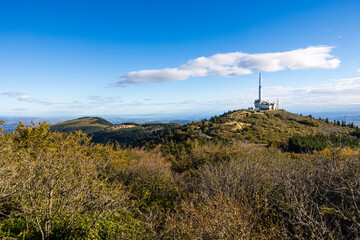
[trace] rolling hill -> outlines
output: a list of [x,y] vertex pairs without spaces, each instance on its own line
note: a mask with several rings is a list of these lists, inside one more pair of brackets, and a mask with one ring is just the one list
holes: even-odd
[[70,132],[81,131],[92,136],[92,141],[96,143],[113,143],[118,142],[122,146],[132,145],[143,139],[149,138],[162,132],[178,126],[177,124],[171,123],[153,123],[145,124],[127,123],[119,124],[115,125],[106,120],[102,118],[96,117],[85,117],[55,124],[50,126],[50,131],[55,132]]
[[145,139],[137,145],[144,146],[153,147],[160,144],[169,151],[175,152],[190,147],[199,143],[212,142],[217,142],[232,143],[241,141],[253,144],[258,144],[279,147],[285,150],[291,150],[292,144],[303,144],[307,145],[297,151],[307,149],[310,144],[309,150],[323,149],[326,145],[328,140],[337,141],[341,141],[337,134],[342,136],[343,139],[346,135],[351,145],[358,145],[357,136],[359,129],[352,124],[348,124],[337,122],[330,122],[326,119],[322,120],[307,116],[295,114],[282,110],[259,112],[244,110],[239,110],[235,111],[230,111],[220,116],[215,116],[208,120],[199,121],[176,127],[151,138],[152,139]]
[[[311,144],[310,150],[322,149],[328,143],[325,141],[338,141],[335,135],[340,133],[343,135],[347,132],[352,145],[357,145],[357,135],[359,135],[359,129],[352,124],[348,124],[337,122],[330,122],[326,119],[315,119],[310,116],[304,116],[292,113],[282,110],[258,112],[247,110],[238,110],[236,111],[230,111],[220,116],[215,116],[208,120],[203,120],[182,125],[167,123],[153,123],[145,124],[127,123],[115,125],[104,119],[86,117],[63,122],[55,124],[50,127],[50,131],[63,132],[72,132],[80,130],[92,136],[92,141],[96,143],[113,143],[118,142],[121,146],[153,147],[161,145],[169,150],[177,151],[181,150],[198,143],[213,142],[217,142],[232,143],[240,141],[256,144],[279,147],[283,149],[297,149],[299,144],[305,146],[296,151],[307,149],[308,145]],[[174,149],[173,145],[177,145]]]
[[84,118],[80,118],[66,121],[58,123],[51,125],[50,130],[56,132],[73,132],[81,130],[83,132],[87,134],[92,134],[94,133],[113,126],[114,125],[110,122],[102,118],[96,117],[82,117]]

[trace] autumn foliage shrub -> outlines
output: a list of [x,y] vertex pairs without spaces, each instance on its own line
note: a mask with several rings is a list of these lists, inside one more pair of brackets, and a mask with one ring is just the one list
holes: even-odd
[[360,220],[358,207],[360,203],[360,164],[358,152],[350,149],[333,149],[313,154],[291,155],[275,149],[251,148],[242,147],[242,153],[227,162],[214,162],[210,160],[199,168],[193,178],[183,183],[189,193],[188,197],[184,198],[174,214],[169,214],[167,227],[170,233],[180,239],[328,239],[355,239],[359,237],[359,228]]
[[191,143],[191,147],[175,154],[167,153],[163,155],[159,149],[150,150],[122,148],[118,145],[101,145],[91,143],[89,137],[79,132],[74,134],[50,133],[46,124],[27,126],[20,124],[14,133],[0,134],[0,237],[6,239],[229,239],[358,239],[360,235],[360,167],[359,150],[339,146],[335,148],[331,146],[312,153],[286,153],[277,148],[234,142]]

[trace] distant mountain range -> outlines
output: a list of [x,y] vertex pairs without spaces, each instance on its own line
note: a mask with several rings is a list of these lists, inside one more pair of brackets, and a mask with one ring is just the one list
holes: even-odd
[[12,132],[18,125],[20,121],[24,124],[27,125],[31,125],[32,122],[36,124],[40,122],[44,122],[45,121],[50,124],[52,124],[70,119],[65,117],[51,118],[31,117],[4,117],[0,116],[0,120],[2,120],[6,122],[1,126],[9,132]]

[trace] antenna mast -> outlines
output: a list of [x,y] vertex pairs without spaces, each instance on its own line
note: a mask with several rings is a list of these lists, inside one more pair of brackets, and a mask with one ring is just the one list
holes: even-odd
[[261,73],[259,73],[259,100],[261,103]]

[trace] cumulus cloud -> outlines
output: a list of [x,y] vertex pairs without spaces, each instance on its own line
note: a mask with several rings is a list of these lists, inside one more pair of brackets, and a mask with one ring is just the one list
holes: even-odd
[[115,86],[123,86],[135,84],[173,81],[184,80],[190,77],[218,76],[223,77],[229,77],[237,75],[251,74],[253,70],[260,71],[273,72],[288,69],[294,70],[313,69],[330,69],[337,68],[341,61],[330,54],[333,47],[327,46],[312,46],[306,48],[283,52],[250,54],[239,52],[226,53],[222,54],[218,54],[208,57],[200,57],[189,61],[175,68],[169,68],[150,70],[133,71],[122,76],[119,81],[115,83]]
[[[350,107],[348,106],[360,105],[360,96],[358,93],[360,90],[360,77],[355,77],[351,78],[339,79],[328,83],[310,87],[297,88],[287,87],[268,87],[263,89],[269,99],[275,100],[279,98],[281,103],[285,108],[290,107],[296,108],[299,107],[312,107],[316,106],[321,108],[322,110],[328,108],[334,108],[343,106]],[[257,95],[255,89],[253,95]]]
[[[343,109],[359,109],[360,105],[360,77],[347,78],[332,80],[324,84],[315,84],[311,86],[301,87],[289,87],[281,86],[263,87],[263,99],[275,102],[279,99],[281,108],[284,108],[290,111],[302,111],[306,110],[329,111]],[[129,111],[144,111],[148,113],[154,112],[154,109],[165,112],[171,112],[175,110],[179,112],[205,112],[212,113],[223,109],[224,111],[249,107],[254,105],[254,100],[258,97],[258,87],[241,92],[235,92],[227,94],[215,95],[204,97],[197,97],[194,99],[180,99],[176,101],[143,101],[125,102],[121,105],[121,109],[129,109]]]
[[15,92],[4,92],[6,93],[2,93],[2,95],[6,95],[12,98],[14,98],[18,100],[19,101],[27,102],[32,103],[38,103],[47,105],[51,105],[55,103],[53,101],[43,100],[35,98],[32,97],[23,93]]

